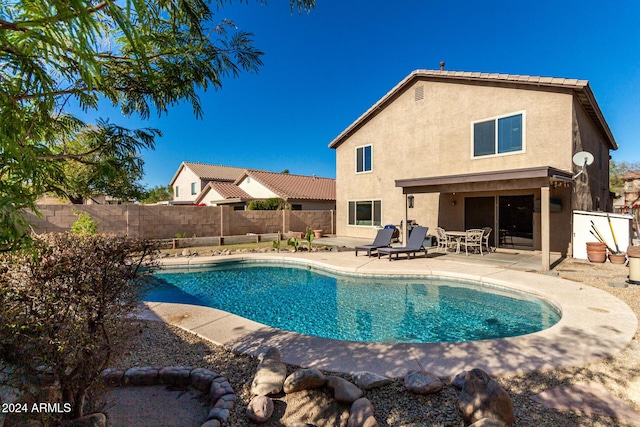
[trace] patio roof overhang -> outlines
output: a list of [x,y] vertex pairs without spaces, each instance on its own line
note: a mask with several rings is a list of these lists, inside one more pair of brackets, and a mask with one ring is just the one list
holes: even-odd
[[488,172],[483,172],[420,178],[400,179],[395,181],[396,187],[403,188],[403,194],[418,193],[437,193],[473,191],[509,190],[531,188],[538,188],[548,186],[553,182],[572,182],[572,173],[548,166],[538,167]]
[[[542,270],[547,272],[550,268],[550,189],[554,182],[573,182],[572,173],[548,166],[537,167],[488,172],[483,172],[442,176],[396,180],[396,187],[402,188],[403,194],[468,192],[514,190],[539,188],[541,199],[541,222]],[[406,236],[407,209],[405,213],[403,232]]]

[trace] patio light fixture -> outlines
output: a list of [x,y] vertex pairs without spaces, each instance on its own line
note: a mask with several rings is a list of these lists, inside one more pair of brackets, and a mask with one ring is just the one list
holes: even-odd
[[408,208],[413,208],[414,206],[414,197],[413,195],[409,195],[407,198],[408,202]]

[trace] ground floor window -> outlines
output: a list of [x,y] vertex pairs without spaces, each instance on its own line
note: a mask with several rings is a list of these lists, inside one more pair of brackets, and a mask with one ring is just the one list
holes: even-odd
[[349,225],[366,226],[381,226],[381,200],[372,200],[370,201],[349,201]]

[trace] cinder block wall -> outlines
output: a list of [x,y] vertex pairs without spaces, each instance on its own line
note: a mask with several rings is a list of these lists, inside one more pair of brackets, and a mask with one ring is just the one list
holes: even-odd
[[69,230],[78,217],[73,212],[87,212],[98,224],[99,232],[136,237],[159,239],[175,238],[178,233],[191,237],[230,236],[251,233],[259,234],[294,231],[304,231],[308,225],[314,229],[322,229],[325,234],[333,234],[334,211],[235,211],[228,207],[172,206],[162,205],[148,206],[140,205],[39,205],[40,218],[31,212],[25,213],[36,233],[55,232],[63,232]]
[[283,218],[282,211],[271,211],[248,210],[244,211],[230,211],[229,220],[229,226],[228,235],[242,235],[250,233],[258,234],[282,232],[288,231],[283,229]]

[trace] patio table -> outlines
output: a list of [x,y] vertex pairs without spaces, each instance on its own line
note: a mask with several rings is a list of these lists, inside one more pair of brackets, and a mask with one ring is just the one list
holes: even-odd
[[460,253],[460,244],[466,235],[466,231],[445,231],[445,234],[450,238],[456,242],[456,253]]

